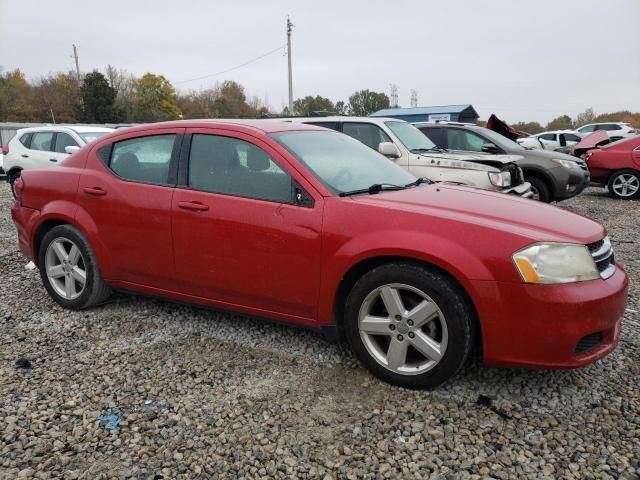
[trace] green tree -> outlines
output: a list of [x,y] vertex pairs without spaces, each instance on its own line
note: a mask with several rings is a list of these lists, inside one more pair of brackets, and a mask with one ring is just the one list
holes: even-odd
[[177,96],[171,83],[164,76],[147,73],[135,81],[132,113],[134,121],[145,122],[151,122],[173,120],[180,118],[181,113],[177,103]]
[[248,104],[244,91],[244,87],[233,81],[225,81],[220,85],[215,85],[218,92],[217,97],[214,103],[215,116],[219,118],[257,118],[257,111]]
[[80,90],[74,74],[70,72],[66,74],[59,73],[59,74],[41,78],[33,87],[34,97],[35,120],[41,122],[74,123],[79,120],[78,114],[80,110]]
[[356,92],[349,97],[349,111],[351,115],[360,116],[367,116],[376,111],[389,107],[389,97],[385,94],[371,91],[367,89]]
[[339,115],[348,115],[349,111],[349,108],[347,104],[343,101],[337,101],[335,105],[335,112]]
[[109,83],[106,77],[97,70],[85,75],[80,88],[80,93],[82,100],[81,113],[80,117],[83,122],[92,123],[116,123],[122,121],[122,114],[114,105],[116,97],[116,90]]
[[35,103],[33,87],[27,81],[23,73],[18,69],[0,75],[0,121],[31,122],[36,120],[36,112],[34,107]]
[[567,130],[573,128],[573,122],[570,116],[566,115],[562,115],[555,118],[548,123],[545,130]]
[[314,112],[319,112],[324,111],[331,112],[335,111],[334,105],[330,99],[317,95],[319,96],[307,96],[303,98],[296,99],[293,103],[293,109],[294,115],[305,116],[310,116]]
[[535,134],[545,131],[544,127],[539,123],[534,121],[532,122],[518,122],[511,125],[514,129],[525,132],[531,134]]

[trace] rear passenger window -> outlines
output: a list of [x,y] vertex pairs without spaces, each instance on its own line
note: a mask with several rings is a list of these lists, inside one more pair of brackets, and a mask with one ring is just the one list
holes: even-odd
[[275,163],[273,159],[263,150],[248,142],[228,137],[213,135],[193,134],[189,159],[188,186],[194,189],[215,193],[234,195],[283,203],[290,203],[292,198],[292,186],[291,177]]
[[114,143],[109,167],[121,178],[132,181],[165,185],[169,183],[169,169],[176,134],[171,134],[136,138]]
[[77,142],[68,134],[63,132],[58,132],[56,136],[56,141],[55,152],[62,153],[66,153],[65,147],[70,146],[79,146]]
[[343,125],[343,133],[348,135],[375,150],[378,151],[380,142],[391,142],[391,140],[385,132],[381,128],[376,125],[364,123],[346,122]]
[[31,140],[30,149],[34,150],[43,151],[52,151],[52,146],[53,132],[34,132]]

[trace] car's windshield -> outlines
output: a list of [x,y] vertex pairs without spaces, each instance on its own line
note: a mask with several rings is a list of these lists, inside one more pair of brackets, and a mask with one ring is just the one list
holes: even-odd
[[106,134],[111,132],[105,131],[100,131],[96,132],[77,132],[80,137],[87,143],[89,143]]
[[404,121],[386,121],[385,124],[395,135],[399,140],[409,151],[418,150],[430,150],[436,148],[435,144],[430,139],[414,126]]
[[527,150],[525,148],[514,141],[492,130],[486,128],[482,128],[482,134],[486,137],[493,143],[497,146],[506,151],[511,150]]
[[416,181],[415,177],[382,155],[349,136],[337,132],[321,131],[292,131],[272,134],[272,137],[312,171],[319,180],[335,194],[362,189],[366,189],[375,184],[385,184],[404,185]]

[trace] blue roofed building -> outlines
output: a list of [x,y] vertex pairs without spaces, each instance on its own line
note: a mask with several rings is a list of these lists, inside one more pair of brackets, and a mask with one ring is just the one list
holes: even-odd
[[389,117],[404,120],[408,122],[449,121],[468,123],[476,123],[479,117],[478,114],[471,104],[464,104],[462,105],[453,105],[425,107],[397,108],[389,108],[380,110],[371,114],[370,117]]

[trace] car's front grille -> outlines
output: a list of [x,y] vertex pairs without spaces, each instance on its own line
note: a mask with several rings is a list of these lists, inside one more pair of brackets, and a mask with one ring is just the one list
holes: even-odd
[[603,337],[602,332],[597,332],[585,336],[580,340],[576,346],[574,351],[574,355],[582,354],[601,344]]
[[518,166],[514,164],[509,164],[504,167],[503,170],[509,172],[511,181],[511,186],[514,187],[519,185],[524,182],[524,175],[522,169]]
[[593,258],[601,278],[605,279],[611,277],[615,271],[615,259],[613,250],[608,236],[601,240],[587,245],[587,247]]

